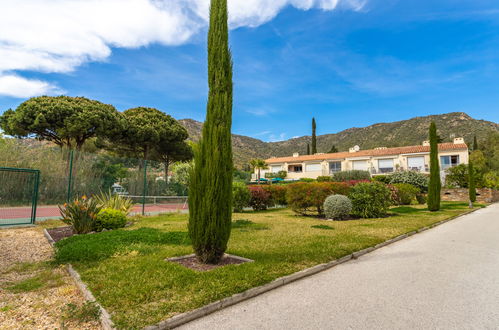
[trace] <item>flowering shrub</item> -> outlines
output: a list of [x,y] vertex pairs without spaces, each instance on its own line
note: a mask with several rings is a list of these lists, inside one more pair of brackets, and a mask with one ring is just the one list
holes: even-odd
[[317,182],[333,182],[333,180],[332,176],[321,176],[317,177]]
[[98,213],[94,223],[93,231],[101,231],[104,229],[110,230],[114,229],[123,228],[126,224],[127,221],[126,214],[122,211],[110,208],[105,208]]
[[391,205],[400,205],[400,201],[399,192],[396,186],[394,185],[387,184],[387,187],[390,191],[390,201]]
[[62,221],[72,227],[73,231],[77,234],[85,234],[90,232],[93,230],[95,222],[97,215],[101,209],[95,199],[89,198],[84,196],[76,199],[70,203],[66,203],[62,206],[58,206],[62,217]]
[[324,211],[326,218],[330,219],[339,220],[345,219],[349,215],[352,210],[352,203],[349,198],[343,195],[332,195],[327,197],[324,203]]
[[272,197],[270,192],[260,186],[250,186],[249,189],[251,197],[250,198],[249,205],[256,211],[261,210],[265,210],[269,207],[274,205],[273,204]]
[[390,204],[390,198],[391,194],[389,188],[384,184],[377,182],[372,182],[370,183],[360,183],[350,189],[351,191],[349,196],[353,204],[352,214],[365,218],[374,218],[384,216],[386,213]]
[[424,174],[418,172],[410,171],[402,171],[393,173],[389,176],[390,180],[389,184],[403,183],[407,183],[419,188],[421,192],[422,191],[427,191],[428,187],[429,177]]
[[326,198],[333,194],[347,195],[350,189],[348,185],[344,183],[332,182],[315,182],[313,183],[300,183],[290,184],[286,195],[288,204],[293,210],[295,212],[303,215],[312,214],[323,215],[323,205]]
[[343,181],[343,183],[344,183],[351,187],[356,185],[360,183],[368,183],[372,181],[370,180],[350,180],[346,181]]

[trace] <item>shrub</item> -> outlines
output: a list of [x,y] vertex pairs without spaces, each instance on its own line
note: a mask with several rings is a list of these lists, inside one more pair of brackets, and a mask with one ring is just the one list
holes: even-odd
[[416,199],[418,203],[418,204],[423,205],[421,204],[426,204],[427,200],[426,195],[422,194],[424,193],[419,193],[416,195]]
[[281,185],[271,184],[273,185],[264,186],[263,189],[269,192],[271,196],[271,201],[272,205],[279,205],[283,206],[288,204],[287,203],[286,196],[287,186]]
[[352,214],[365,218],[374,218],[384,216],[386,213],[390,203],[390,191],[386,185],[378,182],[374,182],[370,183],[360,183],[352,188],[349,196],[353,205]]
[[386,184],[390,184],[391,178],[389,175],[377,175],[372,177],[373,181],[377,181]]
[[371,179],[371,175],[368,171],[356,170],[351,170],[349,171],[343,171],[335,173],[334,173],[333,177],[334,181],[341,182],[353,180],[369,180]]
[[288,204],[294,212],[304,215],[311,214],[323,215],[323,205],[326,198],[333,194],[347,195],[350,188],[345,183],[329,182],[313,183],[295,183],[288,186],[287,196],[286,194]]
[[77,198],[72,202],[63,206],[59,206],[59,209],[62,216],[62,221],[72,227],[73,231],[77,234],[85,234],[91,232],[93,229],[94,225],[97,215],[101,209],[95,199],[89,198],[82,196],[81,198]]
[[372,181],[370,180],[350,180],[342,182],[344,183],[351,187],[356,185],[360,183],[368,183]]
[[272,197],[270,192],[259,186],[250,186],[249,189],[251,197],[250,198],[249,205],[256,211],[262,210],[266,210],[268,207],[273,206]]
[[242,212],[244,208],[245,207],[249,206],[249,204],[251,196],[250,192],[247,186],[244,182],[238,182],[234,181],[233,184],[232,188],[233,198],[233,208],[234,212]]
[[393,173],[389,176],[390,180],[389,184],[405,183],[410,184],[418,188],[423,192],[428,190],[428,186],[429,178],[424,174],[418,172],[410,171],[402,171]]
[[489,171],[491,172],[487,172],[484,176],[484,186],[488,188],[499,189],[499,171]]
[[349,198],[343,195],[332,195],[327,197],[324,203],[324,211],[326,218],[330,219],[339,220],[345,219],[349,215],[352,210],[352,203]]
[[302,178],[298,181],[307,183],[316,182],[316,180],[311,178]]
[[133,206],[133,201],[129,198],[118,194],[114,194],[110,191],[106,192],[108,193],[102,192],[94,197],[101,208],[108,208],[117,210],[121,211],[127,215],[129,214]]
[[127,221],[126,214],[122,211],[119,210],[108,208],[101,210],[97,215],[94,224],[93,231],[101,231],[104,229],[110,230],[114,229],[123,228],[126,224]]
[[401,205],[410,205],[419,193],[420,195],[420,189],[412,185],[405,183],[399,183],[392,185],[397,188],[398,193],[399,203]]
[[400,205],[400,201],[399,192],[397,188],[394,185],[388,184],[387,187],[390,191],[390,201],[391,205]]
[[332,176],[321,176],[317,177],[317,182],[333,182],[333,180]]

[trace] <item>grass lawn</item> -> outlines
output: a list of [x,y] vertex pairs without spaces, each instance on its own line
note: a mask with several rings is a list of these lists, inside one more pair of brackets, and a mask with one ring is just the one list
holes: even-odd
[[187,231],[187,214],[173,214],[143,218],[130,228],[97,234],[72,237],[57,243],[56,262],[73,264],[98,300],[110,312],[115,323],[120,328],[138,328],[156,323],[177,314],[191,310],[228,296],[269,282],[277,278],[315,265],[333,260],[392,238],[462,213],[468,210],[467,203],[445,202],[441,211],[431,213],[421,206],[407,206],[392,208],[390,217],[378,219],[327,222],[314,218],[297,216],[288,209],[272,210],[260,212],[236,213],[233,217],[234,222],[228,253],[252,259],[256,262],[224,267],[207,272],[195,272],[177,264],[164,261],[165,258],[192,253]]

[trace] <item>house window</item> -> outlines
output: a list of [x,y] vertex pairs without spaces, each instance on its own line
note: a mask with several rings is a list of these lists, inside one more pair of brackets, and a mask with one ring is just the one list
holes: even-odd
[[271,172],[273,173],[277,173],[282,170],[282,166],[280,165],[272,165],[271,168]]
[[316,163],[314,164],[306,164],[306,172],[312,172],[321,171],[322,168],[320,163]]
[[378,162],[379,173],[388,173],[393,172],[394,168],[394,160],[392,159],[379,159]]
[[303,170],[302,165],[289,165],[288,168],[288,172],[302,172]]
[[420,172],[425,171],[425,160],[424,156],[419,156],[417,157],[408,157],[407,160],[407,165],[409,170],[411,171],[415,171]]
[[367,161],[363,160],[359,161],[353,161],[353,169],[356,170],[361,170],[366,171],[368,170]]
[[341,162],[339,161],[337,162],[331,162],[329,163],[330,173],[334,173],[342,171],[341,170]]
[[459,165],[459,156],[457,155],[453,155],[451,156],[441,156],[440,159],[442,169],[445,170],[445,169]]

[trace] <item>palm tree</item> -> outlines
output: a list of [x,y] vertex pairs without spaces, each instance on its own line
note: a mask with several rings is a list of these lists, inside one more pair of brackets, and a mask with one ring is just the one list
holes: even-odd
[[258,184],[260,184],[261,170],[267,169],[268,167],[268,166],[265,161],[266,160],[260,159],[252,159],[250,162],[250,164],[254,171],[256,168],[258,171],[258,176],[257,181],[258,179]]

